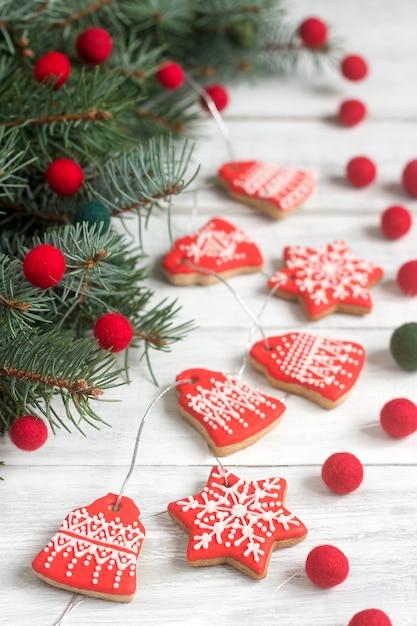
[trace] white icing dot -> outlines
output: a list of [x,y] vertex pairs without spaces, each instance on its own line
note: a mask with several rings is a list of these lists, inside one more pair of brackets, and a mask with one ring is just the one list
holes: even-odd
[[46,568],[50,568],[50,563],[45,563],[44,566]]
[[92,581],[92,585],[93,584],[97,585],[98,584],[98,580],[97,579],[93,579]]
[[47,559],[48,562],[52,562],[54,560],[53,557],[49,556]]
[[89,561],[87,560],[86,559],[83,563],[84,566],[89,566]]
[[100,575],[98,572],[94,572],[93,574],[93,578],[95,579],[99,578],[99,574]]
[[118,589],[119,588],[119,584],[118,583],[114,583],[113,586],[113,588]]
[[68,571],[67,570],[66,575],[67,577],[71,577],[72,576],[72,572]]

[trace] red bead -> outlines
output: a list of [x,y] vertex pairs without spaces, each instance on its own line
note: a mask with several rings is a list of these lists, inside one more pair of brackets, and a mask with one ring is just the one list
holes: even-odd
[[69,58],[63,53],[55,51],[51,51],[39,58],[34,67],[34,76],[37,82],[42,83],[46,83],[56,89],[62,86],[67,80],[71,72],[71,66]]
[[[213,84],[208,86],[204,88],[205,93],[209,96],[213,102],[216,108],[219,112],[225,109],[229,102],[229,95],[226,89],[221,85],[217,84]],[[203,97],[200,100],[201,106],[206,110],[210,110],[206,101]]]
[[412,219],[410,212],[404,207],[400,205],[394,205],[387,208],[381,215],[381,228],[384,234],[389,238],[394,240],[400,238],[408,232],[411,227]]
[[321,473],[323,481],[329,489],[336,493],[343,495],[350,493],[358,488],[362,481],[364,473],[363,466],[359,459],[351,453],[345,452],[331,454],[323,465]]
[[400,288],[406,295],[415,296],[417,295],[417,260],[413,260],[403,264],[398,271],[396,278],[397,283]]
[[362,56],[356,55],[348,55],[342,60],[341,65],[341,71],[344,77],[352,81],[359,81],[365,78],[368,73],[368,68],[367,64],[365,60]]
[[315,548],[308,554],[305,565],[305,570],[307,575],[312,582],[320,587],[327,588],[333,587],[342,583],[347,578],[349,571],[349,563],[347,558],[343,552],[334,546],[330,545],[320,545]]
[[360,101],[355,99],[350,99],[341,103],[337,115],[340,122],[344,125],[349,127],[354,126],[358,124],[365,118],[366,114],[366,108],[364,104]]
[[63,196],[69,196],[74,194],[79,190],[83,183],[84,177],[83,171],[79,164],[70,159],[62,158],[63,159],[58,159],[51,163],[46,172],[46,181],[50,188],[56,193]]
[[79,55],[86,63],[97,65],[104,63],[110,57],[113,47],[113,41],[108,31],[102,28],[94,27],[90,27],[83,31],[78,37],[76,41],[76,47]]
[[346,169],[346,174],[348,179],[353,186],[360,188],[367,186],[375,180],[377,171],[374,162],[367,157],[363,156],[359,156],[351,159],[348,163]]
[[133,330],[129,321],[122,315],[115,313],[108,313],[100,317],[97,321],[94,327],[94,335],[102,349],[111,351],[112,352],[120,352],[128,347],[133,337]]
[[380,422],[381,426],[387,434],[394,438],[402,438],[410,435],[417,431],[417,407],[412,401],[405,398],[396,398],[386,403],[382,408],[380,414]]
[[47,244],[40,244],[29,251],[25,256],[23,262],[23,272],[26,280],[38,288],[45,289],[53,287],[60,282],[65,272],[66,264],[65,259],[61,251],[53,245]]
[[183,84],[184,80],[184,72],[181,66],[174,62],[167,62],[156,72],[156,77],[160,84],[164,87],[168,89],[176,89],[180,88]]
[[413,197],[417,197],[417,159],[416,159],[409,162],[404,169],[402,175],[402,184],[404,189]]
[[13,424],[10,429],[10,437],[12,442],[20,449],[27,451],[33,451],[41,447],[46,441],[48,437],[48,431],[44,422],[40,419],[31,415],[26,415],[18,418]]
[[392,623],[390,619],[387,614],[380,610],[375,608],[370,608],[359,612],[354,615],[349,622],[348,626],[392,626]]
[[328,29],[327,25],[320,19],[315,17],[311,17],[304,20],[299,27],[298,34],[305,46],[309,48],[320,48],[327,42]]

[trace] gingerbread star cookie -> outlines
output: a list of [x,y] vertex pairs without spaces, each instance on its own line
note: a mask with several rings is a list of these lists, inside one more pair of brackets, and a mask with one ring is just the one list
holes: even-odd
[[356,382],[365,362],[365,349],[357,343],[321,337],[302,332],[292,332],[279,336],[269,337],[254,344],[249,353],[249,360],[254,369],[264,374],[268,379],[271,385],[279,389],[305,397],[317,403],[327,409],[333,409],[346,399]]
[[53,586],[88,596],[124,603],[129,602],[133,599],[136,588],[136,564],[146,531],[139,520],[139,510],[131,498],[122,497],[118,511],[114,510],[114,505],[117,501],[116,494],[108,494],[85,507],[80,507],[70,512],[55,535],[40,553],[33,559],[32,568],[38,577]]
[[163,270],[170,282],[175,285],[184,286],[194,284],[209,285],[218,282],[217,275],[225,279],[239,274],[256,272],[262,269],[264,261],[261,253],[258,247],[245,232],[225,220],[220,218],[213,218],[194,234],[176,240],[172,249],[165,257],[163,261]]
[[181,384],[176,387],[179,411],[182,417],[197,429],[206,440],[213,453],[218,456],[225,456],[253,444],[277,425],[286,406],[278,400],[252,388],[239,379],[220,372],[198,368],[185,370],[175,378]]
[[218,181],[228,192],[231,197],[239,201],[252,206],[267,214],[274,219],[280,219],[292,213],[311,195],[316,185],[316,178],[312,172],[285,167],[272,163],[266,163],[259,161],[238,161],[224,164],[218,171]]
[[272,478],[255,481],[247,481],[216,465],[212,470],[206,486],[203,490],[195,495],[170,503],[167,508],[170,515],[190,536],[187,551],[187,562],[193,566],[205,566],[227,563],[255,579],[261,579],[266,576],[272,551],[298,543],[306,537],[307,530],[303,523],[283,506],[286,493],[286,481],[281,478]]
[[274,295],[291,300],[298,300],[307,317],[311,320],[317,320],[336,311],[353,314],[365,314],[371,312],[372,304],[369,289],[383,277],[383,270],[370,262],[361,259],[355,256],[344,242],[338,241],[331,244],[322,246],[316,249],[302,246],[289,246],[284,249],[285,267],[273,275],[268,282],[268,287],[274,290]]

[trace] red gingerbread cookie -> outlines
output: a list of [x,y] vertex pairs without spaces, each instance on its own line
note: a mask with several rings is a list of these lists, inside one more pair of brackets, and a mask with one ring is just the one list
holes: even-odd
[[254,369],[264,374],[268,379],[271,385],[279,389],[305,397],[328,409],[334,408],[344,401],[356,382],[364,364],[365,358],[365,349],[357,343],[320,337],[301,332],[292,332],[279,336],[269,337],[254,344],[249,353],[250,362]]
[[109,493],[86,507],[81,507],[71,511],[65,519],[59,530],[41,552],[33,560],[32,567],[37,576],[53,586],[88,596],[124,603],[132,601],[136,589],[136,564],[146,531],[139,520],[139,510],[131,498],[122,497],[119,510],[115,511],[114,507],[118,496]]
[[184,286],[194,284],[209,285],[218,282],[218,278],[212,273],[219,275],[224,279],[240,274],[257,272],[262,269],[264,261],[260,250],[247,234],[227,221],[220,218],[213,218],[194,234],[178,239],[171,250],[165,257],[163,261],[163,270],[170,282],[175,285]]
[[218,176],[219,183],[226,188],[230,196],[241,202],[251,205],[275,219],[279,219],[292,213],[310,196],[316,185],[314,173],[297,169],[292,169],[275,164],[256,161],[244,161],[242,162],[230,162],[225,164],[219,169]]
[[346,244],[339,241],[316,249],[299,246],[289,246],[284,249],[285,267],[273,275],[268,282],[268,287],[274,290],[274,295],[291,300],[298,300],[307,316],[311,320],[319,319],[336,311],[354,314],[362,314],[369,313],[372,309],[372,303],[369,293],[369,288],[379,281],[383,275],[383,271],[380,267],[354,256]]
[[[285,409],[285,405],[276,399],[250,387],[239,379],[223,373],[199,368],[185,370],[177,376],[176,380],[181,383],[177,388],[179,410],[181,415],[200,432],[215,455],[224,456],[231,454],[254,443],[276,426]],[[193,382],[186,383],[187,378]]]
[[195,495],[170,503],[167,508],[170,515],[190,536],[187,551],[187,562],[193,566],[205,566],[227,563],[256,580],[266,577],[271,554],[273,550],[293,545],[306,538],[307,530],[303,523],[283,506],[286,493],[286,481],[281,478],[272,478],[255,481],[247,481],[219,467],[213,467],[207,484],[203,490]]

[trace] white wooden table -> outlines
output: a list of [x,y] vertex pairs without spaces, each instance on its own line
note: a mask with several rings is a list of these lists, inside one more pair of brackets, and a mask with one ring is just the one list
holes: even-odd
[[[125,626],[131,624],[229,625],[280,624],[287,626],[345,626],[355,612],[374,606],[387,612],[395,626],[417,625],[417,434],[401,440],[390,439],[377,424],[383,403],[400,395],[417,402],[416,374],[401,371],[389,353],[391,331],[406,322],[417,320],[417,299],[402,295],[394,279],[401,264],[416,257],[416,223],[405,237],[395,242],[384,239],[379,228],[380,213],[390,204],[405,203],[417,219],[417,202],[406,196],[398,183],[406,161],[417,157],[417,3],[411,0],[346,2],[297,0],[290,3],[290,16],[295,22],[312,13],[325,19],[344,40],[345,50],[365,55],[372,67],[368,80],[351,84],[333,70],[321,75],[286,79],[276,78],[233,89],[231,104],[225,117],[238,159],[257,159],[316,170],[319,180],[316,193],[300,210],[284,221],[274,222],[250,208],[230,200],[218,188],[202,189],[229,155],[213,121],[208,119],[196,153],[196,162],[202,162],[197,194],[178,198],[172,219],[175,237],[194,231],[213,216],[223,216],[250,234],[263,251],[268,276],[281,265],[283,247],[288,244],[321,245],[343,238],[355,254],[385,268],[384,278],[371,292],[374,302],[372,314],[363,317],[337,314],[309,323],[297,305],[273,297],[260,320],[267,336],[298,329],[355,341],[366,347],[367,359],[363,373],[348,399],[334,411],[327,411],[302,398],[289,396],[282,423],[255,445],[224,459],[225,466],[248,480],[279,475],[288,481],[287,505],[310,529],[306,541],[272,554],[267,578],[258,582],[225,565],[194,569],[185,564],[187,536],[165,513],[144,519],[147,534],[138,564],[138,583],[135,601],[126,605],[88,599],[65,620],[65,624]],[[236,374],[241,365],[252,322],[224,285],[178,288],[167,284],[159,267],[170,244],[164,221],[155,217],[150,224],[146,247],[156,270],[151,282],[159,297],[178,298],[184,320],[194,319],[198,328],[169,353],[152,357],[160,388],[154,386],[143,362],[131,366],[131,384],[107,394],[122,402],[101,404],[101,413],[113,426],[98,433],[89,430],[88,437],[62,432],[33,454],[17,451],[7,439],[1,442],[0,456],[8,464],[2,468],[0,534],[1,549],[0,622],[9,626],[54,625],[72,596],[35,578],[30,561],[55,532],[68,512],[111,491],[117,493],[128,469],[139,419],[156,395],[184,369],[197,366]],[[166,510],[168,502],[196,493],[204,486],[212,465],[216,462],[200,435],[179,416],[173,390],[156,405],[143,431],[136,467],[125,493],[140,506],[144,516]],[[349,557],[350,575],[344,583],[330,590],[319,589],[304,574],[305,557],[314,546],[326,543],[338,546]],[[365,465],[365,478],[358,491],[339,497],[326,488],[320,478],[321,465],[331,453],[344,450],[354,453]],[[368,154],[378,164],[378,182],[363,190],[352,189],[344,180],[344,165],[352,156]],[[230,284],[255,314],[261,309],[266,297],[265,275],[255,274],[232,278]],[[333,120],[341,99],[357,96],[369,106],[369,119],[354,129],[341,128]],[[258,389],[283,397],[248,366],[243,378]]]

